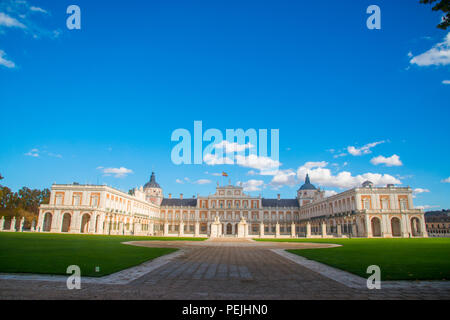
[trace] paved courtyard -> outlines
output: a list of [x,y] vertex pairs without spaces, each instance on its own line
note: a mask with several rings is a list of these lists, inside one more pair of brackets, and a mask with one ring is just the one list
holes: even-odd
[[176,247],[183,250],[171,259],[156,267],[145,269],[129,282],[124,284],[100,283],[82,281],[82,288],[78,290],[68,290],[63,276],[60,281],[45,280],[45,276],[32,280],[24,280],[20,276],[10,279],[0,278],[0,299],[189,299],[320,299],[450,299],[450,285],[445,284],[433,287],[425,285],[412,287],[388,288],[373,290],[352,287],[323,275],[277,253],[275,249],[324,247],[331,245],[322,244],[257,242],[250,240],[226,239],[209,240],[202,242],[159,241],[137,242],[127,243],[133,245],[160,247]]

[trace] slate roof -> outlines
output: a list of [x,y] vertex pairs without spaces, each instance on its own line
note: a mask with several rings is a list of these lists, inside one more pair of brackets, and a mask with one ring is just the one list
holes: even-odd
[[197,199],[191,198],[184,199],[174,198],[164,198],[162,201],[161,206],[171,206],[178,207],[182,206],[195,207],[197,206]]
[[262,207],[299,207],[299,204],[297,199],[279,199],[281,200],[275,199],[268,199],[262,198]]
[[156,173],[152,172],[151,177],[149,182],[148,182],[144,185],[144,189],[151,188],[160,188],[160,185],[156,182],[155,175],[155,174]]
[[315,186],[311,184],[309,176],[309,174],[307,174],[305,179],[305,183],[301,186],[299,190],[316,190],[316,187]]

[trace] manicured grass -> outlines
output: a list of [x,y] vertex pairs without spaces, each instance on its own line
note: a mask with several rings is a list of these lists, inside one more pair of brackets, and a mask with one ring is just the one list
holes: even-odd
[[353,273],[366,278],[370,275],[366,273],[368,265],[376,265],[380,266],[382,280],[450,280],[450,238],[415,238],[413,239],[254,239],[260,241],[326,243],[339,244],[343,247],[316,249],[292,250],[288,251],[304,257],[313,260]]
[[[174,240],[189,240],[200,241],[205,239],[199,238],[142,237],[125,236],[82,235],[29,233],[10,233],[0,232],[0,272],[9,273],[66,274],[68,265],[78,265],[81,269],[81,275],[98,277],[110,274],[178,250],[170,248],[149,248],[120,244],[125,241]],[[94,271],[99,267],[99,272]]]

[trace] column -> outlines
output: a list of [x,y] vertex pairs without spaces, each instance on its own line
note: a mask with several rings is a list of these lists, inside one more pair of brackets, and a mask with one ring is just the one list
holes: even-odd
[[97,228],[97,234],[103,234],[104,232],[104,228],[105,224],[104,224],[106,217],[104,213],[103,213],[99,215],[101,216],[100,217],[99,222]]
[[311,226],[310,222],[307,222],[306,225],[306,238],[311,238]]
[[109,234],[110,228],[110,224],[111,220],[110,216],[105,216],[105,218],[103,230],[103,234]]
[[168,222],[165,222],[164,225],[164,236],[168,236],[169,232],[169,226]]
[[364,215],[365,223],[365,228],[366,232],[365,236],[369,238],[372,237],[371,223],[370,222],[369,215],[367,214]]
[[275,237],[279,237],[280,235],[280,226],[278,222],[276,224],[276,232]]
[[180,238],[182,236],[184,236],[184,223],[182,220],[179,225],[179,234]]
[[154,233],[154,221],[152,221],[154,220],[150,221],[149,226],[149,231],[148,229],[149,235],[152,235],[153,237]]
[[423,215],[419,220],[420,220],[420,224],[421,234],[422,237],[428,237],[428,234],[426,228],[425,219]]
[[410,225],[406,214],[402,214],[401,223],[401,231],[402,237],[408,238],[410,234]]
[[390,221],[389,217],[385,214],[383,214],[382,217],[382,237],[392,237],[392,230]]
[[264,236],[264,224],[262,221],[260,224],[259,236],[262,237]]
[[119,234],[122,235],[124,234],[124,222],[123,220],[119,222],[120,227],[119,228]]
[[3,215],[0,219],[0,230],[1,232],[4,228],[4,219]]
[[295,229],[296,227],[294,222],[292,222],[291,227],[291,237],[295,238],[296,236],[296,231]]
[[194,237],[199,237],[200,233],[200,224],[197,220],[195,223]]
[[324,239],[327,235],[326,229],[327,227],[326,222],[322,222],[321,225],[322,236]]
[[337,227],[337,237],[342,237],[342,226],[340,222],[338,222]]
[[353,221],[351,226],[352,232],[352,236],[357,236],[356,222],[354,221]]
[[11,223],[10,230],[12,231],[16,231],[15,226],[16,222],[16,218],[14,216],[11,221]]
[[63,219],[61,219],[62,214],[61,210],[55,210],[55,211],[52,216],[52,220],[50,228],[50,232],[55,233],[59,233],[61,230],[61,226],[59,222]]

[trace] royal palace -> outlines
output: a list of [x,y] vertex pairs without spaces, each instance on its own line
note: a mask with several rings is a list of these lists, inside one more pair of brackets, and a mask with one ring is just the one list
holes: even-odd
[[152,172],[150,180],[143,186],[126,193],[105,185],[54,184],[51,189],[50,204],[41,205],[38,222],[32,229],[37,232],[123,235],[199,237],[245,237],[285,238],[296,237],[317,238],[340,237],[427,237],[423,210],[413,208],[412,188],[389,185],[385,187],[376,187],[368,180],[360,186],[326,198],[324,192],[312,184],[308,174],[303,185],[298,189],[296,198],[284,199],[279,196],[271,199],[247,195],[241,186],[227,185],[223,186],[217,185],[215,193],[208,196],[198,196],[191,198],[163,196],[163,191]]

